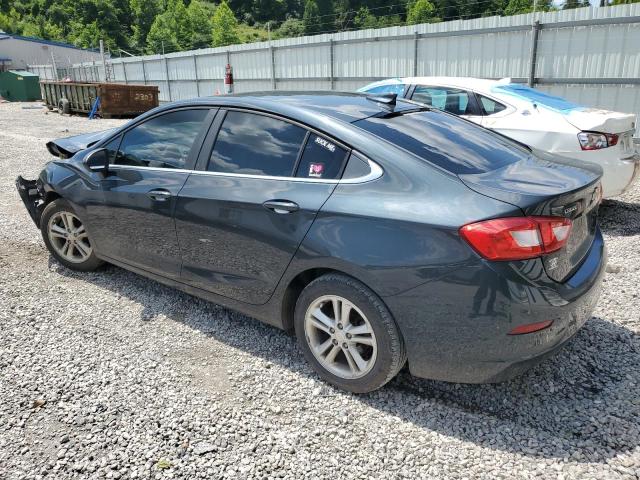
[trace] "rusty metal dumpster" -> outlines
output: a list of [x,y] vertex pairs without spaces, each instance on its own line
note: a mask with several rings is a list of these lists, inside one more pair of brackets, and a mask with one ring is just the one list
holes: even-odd
[[42,81],[40,83],[43,99],[49,109],[57,108],[60,113],[90,113],[97,96],[101,99],[96,113],[103,118],[135,116],[158,106],[158,86],[111,83],[77,82]]

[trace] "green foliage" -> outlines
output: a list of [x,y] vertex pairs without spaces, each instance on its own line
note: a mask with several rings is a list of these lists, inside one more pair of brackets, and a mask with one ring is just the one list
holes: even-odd
[[[508,4],[504,10],[504,15],[513,15],[533,12],[534,0],[510,0]],[[536,2],[536,11],[548,11],[552,9],[552,4],[551,0],[542,0]]]
[[440,21],[440,19],[436,17],[436,10],[433,4],[427,0],[416,0],[408,10],[406,23],[409,25],[424,23],[431,23]]
[[[195,35],[194,25],[191,20],[188,10],[183,0],[168,0],[167,7],[165,11],[156,17],[151,27],[147,36],[147,51],[151,53],[174,52],[172,51],[186,50],[192,48]],[[198,9],[199,5],[193,8]],[[200,24],[199,28],[203,28]]]
[[222,0],[216,9],[213,17],[212,26],[212,46],[217,47],[240,43],[240,39],[237,31],[238,23],[226,0]]
[[300,36],[304,34],[304,23],[300,20],[293,18],[289,18],[283,22],[278,29],[273,32],[273,38],[276,39],[285,38],[296,37]]
[[376,28],[380,26],[379,20],[375,15],[371,14],[370,10],[366,7],[361,7],[356,14],[353,20],[354,26],[361,29]]
[[[97,47],[100,39],[104,39],[106,46],[114,53],[119,48],[137,53],[159,53],[180,50],[266,40],[268,36],[265,26],[269,21],[272,39],[292,37],[359,28],[378,28],[393,25],[422,23],[496,15],[510,15],[532,12],[534,0],[403,0],[399,1],[379,0],[0,0],[0,31],[69,42],[84,47]],[[546,11],[558,8],[549,0],[537,0],[537,11]],[[588,4],[588,0],[566,0],[561,8],[574,8]],[[640,0],[606,0],[606,5],[630,3]]]
[[164,51],[177,51],[179,48],[177,38],[175,34],[174,24],[170,16],[165,13],[157,16],[152,24],[146,39],[147,48],[146,46],[147,53],[156,53]]
[[[239,38],[239,43],[249,43],[254,42],[267,41],[269,37],[268,32],[266,28],[262,28],[258,26],[251,26],[244,24],[239,24],[236,31]],[[274,34],[272,31],[272,39]]]
[[195,49],[208,47],[211,43],[211,36],[212,24],[211,19],[213,15],[213,10],[210,5],[198,0],[192,0],[187,9],[187,16],[190,24],[191,32],[190,48]]
[[578,8],[591,6],[588,0],[566,0],[562,7],[564,10]]
[[305,34],[310,35],[321,32],[322,30],[320,22],[319,24],[320,11],[317,4],[315,0],[307,0],[305,4],[303,18],[303,28]]
[[160,5],[158,0],[130,0],[130,7],[132,18],[132,36],[131,41],[133,47],[142,48],[147,44],[147,36],[156,17],[160,12]]

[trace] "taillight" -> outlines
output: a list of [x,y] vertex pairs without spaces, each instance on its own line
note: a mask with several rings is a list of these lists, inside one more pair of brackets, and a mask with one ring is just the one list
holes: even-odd
[[582,150],[596,150],[614,146],[618,143],[619,137],[617,134],[609,134],[593,132],[580,132],[578,135],[578,139]]
[[511,217],[495,219],[469,224],[460,228],[460,234],[478,254],[489,260],[521,260],[538,257],[561,249],[566,243],[570,234],[572,223],[570,219],[562,217],[527,216],[529,217]]

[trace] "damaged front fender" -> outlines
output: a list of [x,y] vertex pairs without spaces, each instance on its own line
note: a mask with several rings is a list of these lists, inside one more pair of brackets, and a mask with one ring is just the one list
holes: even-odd
[[37,184],[37,180],[25,180],[22,176],[18,176],[16,180],[16,187],[21,198],[29,214],[37,227],[40,228],[40,222],[42,211],[44,208],[45,204],[43,196]]
[[117,128],[113,128],[102,131],[62,138],[47,142],[46,147],[51,154],[62,159],[70,158],[78,152],[91,147],[114,132]]

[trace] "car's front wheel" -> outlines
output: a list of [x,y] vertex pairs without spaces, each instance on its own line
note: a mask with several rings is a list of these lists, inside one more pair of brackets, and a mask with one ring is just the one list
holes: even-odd
[[390,312],[377,295],[359,281],[341,274],[327,274],[311,282],[303,291],[297,301],[294,321],[297,338],[306,358],[317,373],[326,381],[343,389],[357,393],[369,392],[379,388],[393,378],[407,361],[403,340]]
[[44,242],[51,254],[62,264],[70,269],[82,271],[93,271],[103,263],[95,254],[92,242],[84,224],[67,201],[63,199],[56,199],[47,205],[42,213],[40,226]]

